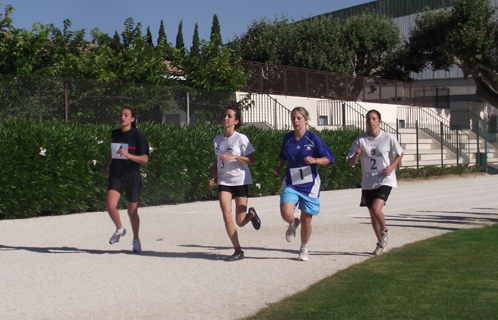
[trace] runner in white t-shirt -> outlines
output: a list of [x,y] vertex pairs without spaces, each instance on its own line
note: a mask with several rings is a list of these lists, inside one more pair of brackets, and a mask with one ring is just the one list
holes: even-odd
[[376,110],[370,110],[366,116],[366,122],[367,132],[359,137],[354,141],[346,158],[350,167],[353,167],[360,158],[362,171],[362,194],[360,206],[366,206],[370,214],[372,226],[378,240],[374,255],[380,255],[387,245],[388,241],[389,232],[386,227],[384,214],[382,210],[388,198],[392,188],[397,186],[395,171],[403,156],[403,151],[399,143],[393,135],[380,129],[381,117],[380,113]]
[[236,222],[239,227],[243,227],[250,221],[256,230],[260,230],[261,222],[253,206],[246,213],[248,200],[248,185],[252,183],[252,176],[247,165],[255,163],[254,151],[255,150],[246,136],[236,131],[241,125],[241,110],[236,106],[228,106],[224,114],[223,121],[224,133],[216,136],[213,140],[216,157],[212,169],[211,177],[208,181],[208,186],[213,189],[215,185],[215,177],[218,177],[218,195],[226,230],[234,247],[235,251],[233,255],[226,258],[226,261],[234,261],[244,259],[244,253],[241,248],[238,238],[237,231],[233,222],[231,210],[231,204],[232,198],[235,199],[236,209]]

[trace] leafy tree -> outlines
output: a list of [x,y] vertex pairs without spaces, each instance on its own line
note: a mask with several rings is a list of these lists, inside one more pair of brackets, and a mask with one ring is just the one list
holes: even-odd
[[198,30],[198,25],[196,22],[195,26],[192,46],[190,51],[191,53],[191,55],[196,55],[197,57],[200,53],[200,42]]
[[222,40],[219,22],[217,15],[215,14],[213,17],[212,28],[211,26],[210,42],[214,42],[214,45],[221,46],[222,44]]
[[461,68],[465,78],[472,76],[477,88],[476,94],[482,97],[490,104],[498,108],[498,26],[495,14],[495,9],[490,5],[488,0],[455,0],[451,8],[444,10],[427,12],[417,17],[407,43],[406,63],[405,68],[411,71],[419,72],[428,67],[434,70],[448,70],[451,66],[455,65]]
[[400,42],[398,29],[389,19],[382,17],[375,13],[366,13],[351,17],[343,21],[329,17],[312,18],[296,22],[285,17],[273,20],[263,19],[253,22],[246,33],[229,44],[244,60],[255,61],[339,73],[351,76],[346,79],[348,83],[339,82],[338,86],[332,88],[338,96],[345,98],[353,98],[361,91],[365,77],[369,77],[381,74],[389,63],[389,53],[396,48]]
[[[173,66],[182,70],[185,79],[180,83],[189,88],[192,101],[203,101],[202,104],[197,104],[191,109],[193,121],[217,121],[224,108],[230,103],[235,100],[234,93],[244,87],[250,73],[238,65],[241,58],[230,49],[222,49],[218,46],[216,41],[208,42],[200,40],[200,53],[196,55],[192,52],[188,52],[185,48],[174,50],[174,55]],[[180,108],[186,108],[185,98],[185,94],[175,97]]]
[[207,42],[201,39],[200,46],[200,54],[198,55],[187,52],[185,48],[174,50],[174,56],[173,65],[183,71],[185,78],[184,85],[190,87],[215,91],[223,91],[234,92],[243,88],[248,75],[247,71],[237,65],[241,58],[237,55],[230,48],[222,49],[216,45],[217,41]]
[[11,16],[14,9],[11,5],[6,5],[3,17],[0,13],[0,73],[4,74],[27,75],[35,74],[47,64],[47,49],[50,44],[48,39],[50,31],[48,27],[40,24],[34,24],[32,31],[23,30],[14,28]]
[[176,49],[180,49],[185,47],[184,44],[183,37],[182,26],[182,22],[181,20],[178,29],[178,31],[176,39]]

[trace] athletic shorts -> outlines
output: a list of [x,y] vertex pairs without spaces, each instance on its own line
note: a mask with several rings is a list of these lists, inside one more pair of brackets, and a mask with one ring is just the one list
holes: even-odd
[[123,189],[125,190],[127,201],[130,203],[138,203],[141,186],[141,180],[136,181],[136,179],[129,180],[121,178],[109,177],[108,184],[108,190],[114,190],[118,192],[122,195]]
[[232,194],[232,198],[240,197],[247,198],[248,196],[248,185],[230,186],[223,185],[219,185],[218,188],[218,192],[222,192],[222,191],[231,193]]
[[390,194],[392,187],[388,186],[382,186],[378,188],[370,190],[362,190],[362,193],[360,205],[362,207],[366,206],[370,209],[375,199],[382,199],[386,203]]
[[301,193],[295,190],[294,188],[287,186],[282,191],[280,195],[280,204],[287,203],[294,203],[296,208],[297,207],[300,209],[311,215],[318,215],[320,208],[320,198],[312,198]]

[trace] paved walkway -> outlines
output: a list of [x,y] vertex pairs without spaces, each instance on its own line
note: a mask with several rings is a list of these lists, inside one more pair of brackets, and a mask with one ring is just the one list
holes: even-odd
[[[359,189],[322,192],[320,215],[313,220],[313,233],[309,244],[310,262],[300,262],[296,260],[300,241],[287,243],[284,237],[286,226],[278,213],[278,196],[250,199],[250,205],[255,206],[262,221],[262,230],[255,231],[251,224],[239,229],[239,238],[247,256],[243,261],[226,262],[222,259],[233,252],[224,228],[218,203],[214,201],[144,208],[139,208],[142,221],[141,234],[143,254],[130,253],[132,236],[125,211],[121,214],[129,233],[117,245],[111,246],[107,242],[114,228],[106,212],[100,212],[28,219],[0,221],[0,319],[235,319],[250,315],[267,305],[302,290],[321,279],[370,258],[376,242],[366,209],[358,207],[360,193]],[[480,227],[498,222],[498,199],[495,191],[498,184],[498,176],[482,175],[403,182],[393,191],[384,211],[391,234],[388,248],[396,247],[463,228]]]

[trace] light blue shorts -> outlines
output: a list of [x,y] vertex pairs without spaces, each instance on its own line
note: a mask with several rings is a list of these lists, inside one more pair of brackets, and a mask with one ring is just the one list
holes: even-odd
[[286,186],[282,191],[280,195],[280,204],[287,203],[294,203],[296,208],[298,206],[300,210],[302,210],[311,215],[318,215],[320,208],[320,198],[311,198],[308,196],[304,195],[294,189],[294,188]]

